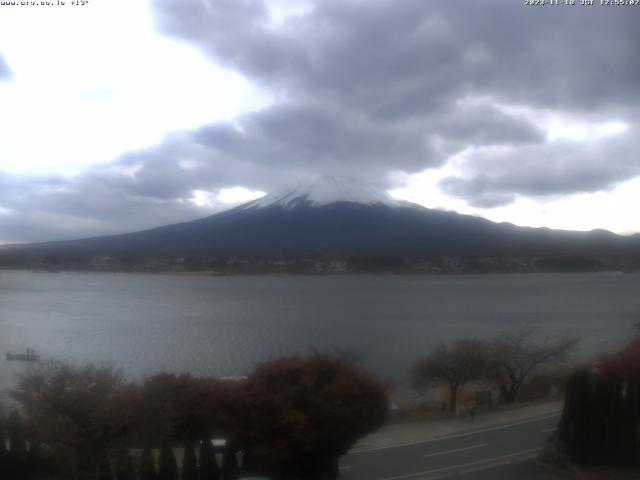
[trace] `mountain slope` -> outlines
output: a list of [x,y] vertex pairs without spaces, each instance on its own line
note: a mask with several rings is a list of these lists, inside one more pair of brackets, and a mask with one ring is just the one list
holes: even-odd
[[638,250],[638,238],[618,236],[606,231],[576,232],[517,227],[510,224],[498,224],[477,217],[428,209],[414,204],[393,199],[388,194],[356,180],[339,177],[320,177],[303,182],[292,189],[269,195],[223,212],[198,220],[128,234],[27,246],[31,251],[70,252],[84,254],[119,255],[131,253],[158,254],[180,254],[193,253],[220,256],[231,256],[368,255],[440,256],[447,255],[510,256],[557,255],[615,255]]

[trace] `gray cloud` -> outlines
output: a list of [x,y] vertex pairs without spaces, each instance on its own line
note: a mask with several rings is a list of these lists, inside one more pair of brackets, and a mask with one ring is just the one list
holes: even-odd
[[[640,42],[640,30],[628,7],[526,7],[520,2],[481,0],[470,2],[427,2],[423,0],[316,0],[308,13],[291,17],[276,29],[270,22],[269,6],[262,0],[153,0],[156,25],[162,33],[196,45],[214,61],[240,73],[273,93],[274,103],[263,110],[245,114],[231,123],[216,123],[172,134],[152,148],[126,153],[111,163],[71,179],[0,176],[0,238],[35,240],[126,231],[203,216],[213,210],[197,207],[188,201],[195,189],[217,193],[221,188],[238,185],[269,191],[311,174],[333,173],[351,175],[388,188],[390,172],[412,173],[443,165],[450,156],[472,147],[460,175],[443,180],[443,190],[485,208],[512,202],[519,195],[535,196],[606,189],[639,174],[633,154],[638,146],[633,136],[640,105],[640,60],[633,47]],[[506,113],[498,106],[508,104],[561,112],[592,121],[622,120],[633,126],[628,133],[602,143],[549,142],[540,128],[525,117]],[[4,68],[0,57],[0,79]]]
[[195,140],[207,147],[222,153],[231,159],[245,159],[258,166],[320,173],[324,171],[363,171],[366,175],[380,177],[380,173],[392,169],[415,171],[427,165],[436,165],[443,161],[443,156],[434,149],[429,140],[429,132],[417,125],[390,125],[377,122],[357,112],[298,102],[293,104],[280,104],[260,113],[246,116],[238,121],[238,128],[227,125],[215,125],[203,128],[195,133]]
[[544,142],[545,137],[541,130],[535,126],[520,118],[506,114],[493,107],[485,105],[481,105],[474,107],[452,109],[447,115],[435,120],[429,127],[432,131],[436,132],[441,136],[451,141],[459,142],[461,148],[477,145],[517,145],[538,144]]
[[161,31],[196,43],[215,59],[262,81],[271,88],[276,86],[296,95],[342,103],[370,113],[401,116],[448,107],[450,100],[466,94],[493,94],[509,100],[544,106],[587,109],[636,100],[639,94],[634,87],[640,79],[640,60],[630,53],[628,47],[640,39],[634,16],[625,9],[595,6],[591,8],[526,8],[519,2],[488,0],[467,3],[406,0],[401,3],[391,0],[365,1],[324,0],[316,3],[312,13],[291,20],[278,30],[269,29],[267,10],[263,1],[155,0]]
[[[157,22],[161,31],[196,44],[214,59],[287,96],[288,101],[244,119],[242,133],[227,124],[204,127],[199,136],[206,145],[237,159],[295,171],[304,163],[314,170],[366,172],[383,184],[385,174],[394,169],[409,173],[441,165],[449,155],[469,147],[500,145],[510,152],[508,161],[497,155],[492,163],[478,155],[466,163],[469,174],[442,182],[447,192],[486,207],[513,201],[516,194],[530,195],[600,190],[638,174],[627,162],[609,161],[636,147],[632,138],[618,148],[608,144],[586,153],[577,145],[548,144],[540,129],[520,117],[510,116],[486,103],[464,108],[465,99],[484,98],[496,102],[571,113],[605,121],[614,118],[634,123],[639,101],[640,60],[625,47],[640,40],[633,16],[623,9],[600,7],[527,8],[520,3],[491,0],[464,3],[411,1],[317,1],[309,14],[293,17],[276,31],[269,24],[268,10],[262,1],[235,2],[156,0]],[[553,158],[556,176],[548,178],[545,162]]]
[[0,238],[6,242],[18,241],[22,242],[65,239],[125,232],[193,219],[212,213],[212,208],[198,207],[184,198],[175,197],[165,198],[143,194],[130,184],[136,182],[129,174],[113,172],[95,172],[70,179],[52,177],[36,179],[4,175],[0,177],[0,188],[2,192],[0,203]]
[[551,147],[543,144],[499,151],[482,151],[469,154],[461,166],[462,175],[448,177],[442,180],[440,185],[447,193],[467,199],[469,203],[482,208],[488,208],[511,203],[517,194],[525,196],[542,196],[572,193],[587,193],[610,189],[621,182],[640,175],[640,162],[638,162],[638,151],[640,144],[630,132],[599,142],[576,143],[571,141],[558,142]]

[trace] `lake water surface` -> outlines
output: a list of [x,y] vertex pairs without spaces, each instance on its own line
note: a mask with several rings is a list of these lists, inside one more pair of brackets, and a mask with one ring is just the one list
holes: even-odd
[[625,343],[634,331],[634,323],[640,320],[640,274],[551,274],[452,276],[402,276],[392,275],[196,277],[161,275],[92,273],[35,273],[0,270],[0,387],[7,387],[25,366],[4,360],[4,352],[34,348],[43,356],[78,361],[109,362],[121,368],[128,377],[137,379],[157,371],[188,372],[199,375],[236,375],[248,373],[257,362],[287,354],[330,350],[336,347],[352,348],[362,353],[365,364],[380,375],[402,380],[413,362],[438,344],[467,336],[489,337],[521,324],[536,325],[547,336],[577,335],[582,338],[578,355],[583,358]]

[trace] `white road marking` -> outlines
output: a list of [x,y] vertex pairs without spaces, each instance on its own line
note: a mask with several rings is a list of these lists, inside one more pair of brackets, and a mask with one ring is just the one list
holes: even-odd
[[519,457],[487,465],[460,470],[456,473],[461,475],[471,473],[482,471],[514,463],[514,461],[519,461],[531,459],[535,458],[537,455],[537,453],[534,454],[526,455]]
[[421,476],[428,475],[445,471],[455,471],[458,469],[462,469],[476,465],[485,464],[489,464],[492,462],[498,462],[498,467],[501,462],[510,457],[510,459],[540,451],[540,447],[529,449],[509,454],[476,461],[472,462],[444,467],[432,470],[383,478],[377,480],[398,480]]
[[475,445],[467,447],[459,448],[440,452],[429,454],[425,454],[424,456],[425,458],[430,457],[448,454],[474,449],[484,447],[488,445],[489,444],[484,443],[483,444]]
[[560,416],[560,412],[556,413],[508,424],[504,424],[492,427],[456,434],[452,434],[439,436],[429,439],[402,443],[381,447],[375,447],[365,448],[350,452],[349,455],[362,454],[378,451],[396,448],[400,448],[408,446],[417,445],[466,436],[473,435],[480,433],[508,428],[515,426],[542,421],[543,420]]
[[456,472],[457,475],[464,475],[470,473],[474,473],[491,469],[511,464],[512,460],[508,459],[503,461],[487,465],[483,465],[465,469]]
[[339,470],[343,471],[341,470],[347,470],[353,468],[350,466],[340,466],[339,469]]
[[555,428],[546,429],[541,431],[543,433],[548,433],[553,432],[557,430],[557,427],[553,427]]

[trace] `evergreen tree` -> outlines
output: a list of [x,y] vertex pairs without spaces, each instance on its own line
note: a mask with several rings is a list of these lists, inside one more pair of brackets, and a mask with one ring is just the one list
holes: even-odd
[[145,444],[140,461],[139,474],[140,480],[157,480],[156,472],[155,463],[149,444]]
[[201,440],[199,455],[200,459],[199,478],[201,480],[219,480],[220,475],[220,471],[214,452],[212,445],[208,439]]
[[10,414],[8,422],[8,433],[11,456],[15,458],[23,458],[26,452],[26,436],[24,423],[20,415],[17,411],[13,410]]
[[631,381],[635,386],[634,390],[635,394],[634,404],[631,404],[635,407],[633,415],[635,426],[635,436],[634,453],[633,460],[634,458],[633,466],[640,466],[640,373]]
[[327,479],[334,480],[339,478],[339,467],[337,458],[333,458],[328,460],[324,465],[324,473]]
[[242,460],[242,469],[241,469],[243,476],[249,476],[247,477],[255,476],[259,476],[264,473],[265,469],[260,467],[259,463],[258,463],[250,452],[245,451]]
[[622,382],[612,376],[604,375],[599,375],[595,385],[593,409],[598,413],[592,416],[593,452],[593,461],[597,463],[608,464],[616,463],[619,459],[620,453],[620,432],[625,421],[622,406]]
[[230,442],[227,442],[224,452],[223,457],[222,480],[237,480],[239,477],[239,467],[236,455],[236,450]]
[[170,444],[166,441],[164,441],[160,450],[158,474],[157,477],[158,480],[179,480],[179,476],[176,459]]
[[194,447],[193,442],[189,440],[185,444],[184,454],[183,458],[182,473],[181,480],[198,480],[198,475],[197,462],[196,455]]
[[113,477],[110,460],[105,451],[105,453],[101,455],[97,462],[97,471],[96,478],[99,480],[113,480]]
[[13,479],[23,479],[27,477],[28,473],[26,467],[26,435],[24,423],[19,413],[14,410],[9,415],[7,428],[8,432],[9,448],[7,459],[8,466],[6,476]]
[[[21,419],[17,412],[11,412],[6,420],[6,427],[1,429],[7,433],[1,433],[3,445],[3,454],[0,454],[0,478],[5,479],[22,479],[27,477],[28,473],[25,468],[24,455],[24,439]],[[16,447],[15,452],[12,448],[12,445]],[[4,419],[0,417],[0,422]],[[19,446],[22,445],[22,450]]]
[[638,406],[640,394],[639,388],[640,386],[637,381],[627,381],[626,386],[622,409],[625,420],[622,424],[621,435],[621,444],[622,464],[626,466],[638,465],[638,457],[640,454],[640,440],[638,431],[639,425],[639,417]]
[[116,458],[116,480],[136,480],[135,470],[128,446],[126,443],[122,443],[117,451]]
[[3,471],[6,461],[7,452],[6,445],[5,431],[4,424],[4,417],[0,410],[0,471]]
[[6,446],[5,431],[4,424],[5,420],[0,410],[0,458],[3,458],[6,453],[7,453]]
[[11,467],[9,463],[8,453],[6,443],[7,439],[5,435],[5,417],[0,410],[0,472],[6,472],[7,476]]
[[36,438],[32,438],[32,441],[30,442],[28,451],[26,455],[26,462],[29,478],[38,479],[45,477],[50,477],[55,476],[43,450],[41,442]]
[[593,457],[594,447],[593,449],[592,419],[594,404],[593,398],[594,388],[594,375],[589,369],[580,369],[573,373],[569,378],[567,382],[565,404],[559,427],[560,439],[566,443],[570,460],[578,464],[585,464]]
[[620,383],[621,398],[618,403],[618,416],[615,426],[616,438],[614,462],[620,465],[639,465],[640,459],[640,336],[636,336],[627,346],[612,355],[605,356],[600,363],[600,376],[614,379]]

